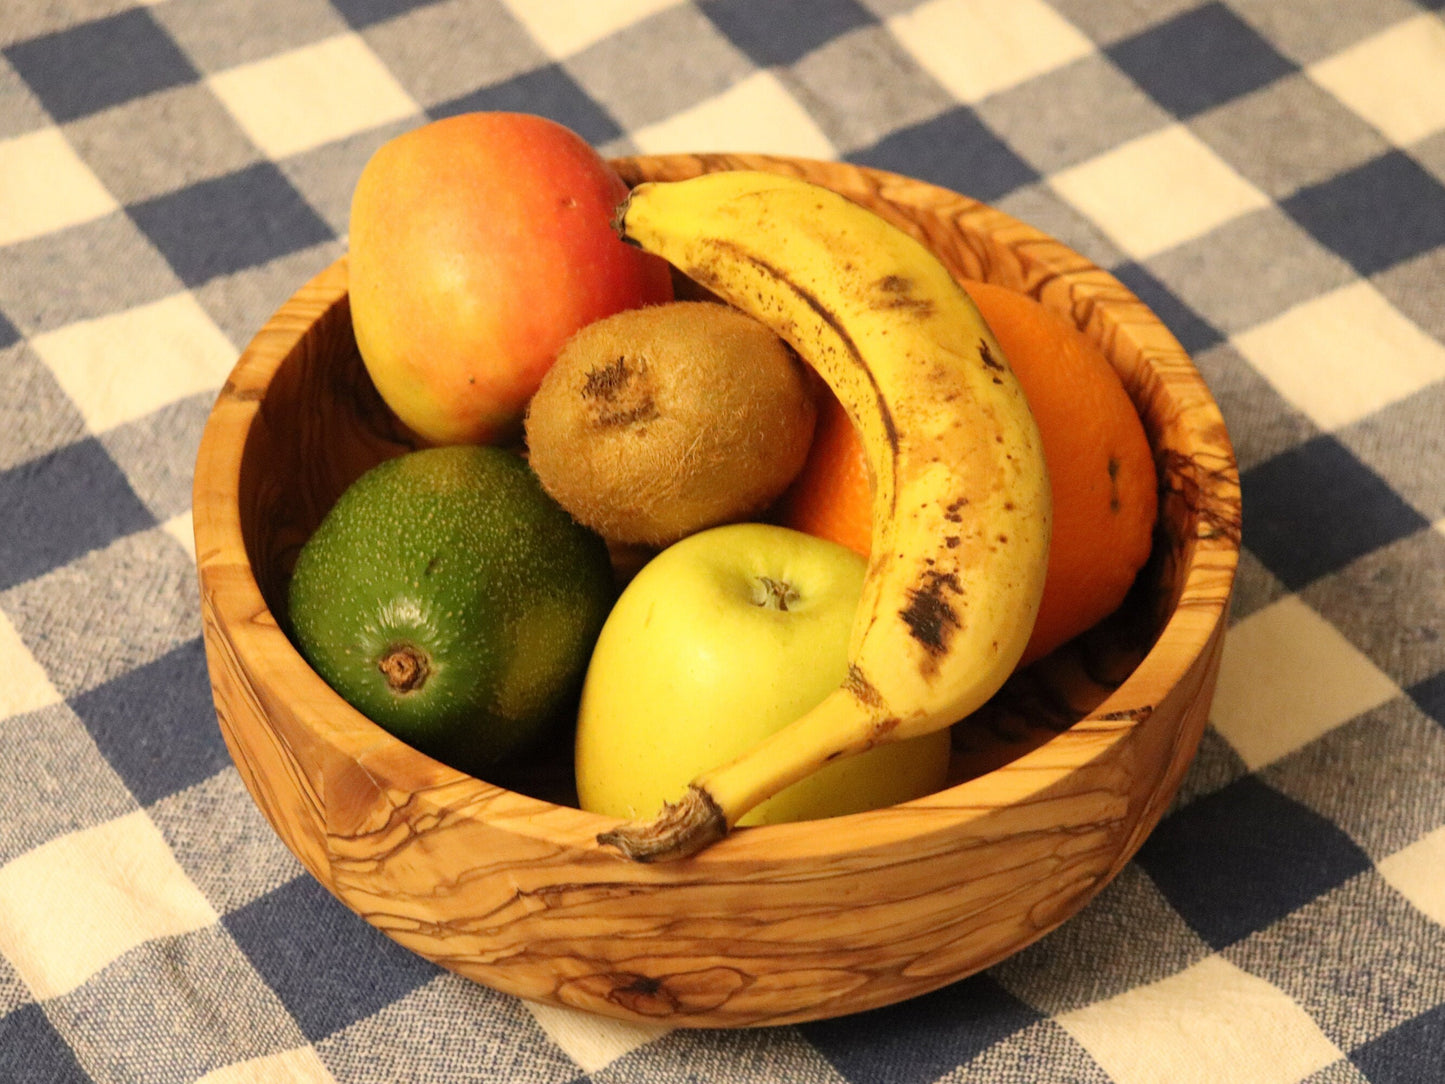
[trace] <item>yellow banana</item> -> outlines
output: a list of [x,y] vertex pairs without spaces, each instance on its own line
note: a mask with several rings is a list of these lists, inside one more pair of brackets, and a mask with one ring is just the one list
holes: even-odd
[[1049,484],[1037,426],[1003,352],[969,297],[927,247],[872,212],[825,188],[786,176],[730,170],[683,181],[640,184],[617,212],[618,232],[778,332],[830,385],[861,434],[874,483],[872,554],[851,637],[847,680],[816,707],[737,759],[702,775],[652,822],[626,824],[598,838],[641,862],[684,857],[722,837],[750,808],[835,758],[946,727],[976,709],[996,691],[1018,662],[1036,617],[1048,553],[1051,509]]

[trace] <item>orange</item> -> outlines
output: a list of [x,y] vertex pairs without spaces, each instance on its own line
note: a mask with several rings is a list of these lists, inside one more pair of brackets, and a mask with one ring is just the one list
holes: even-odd
[[780,524],[842,544],[867,557],[871,548],[871,480],[862,441],[838,399],[819,381],[819,401],[813,438],[804,465],[778,503],[775,516]]
[[[1118,608],[1150,551],[1158,498],[1153,460],[1142,423],[1118,375],[1102,352],[1074,325],[1026,295],[998,285],[970,282],[964,285],[992,329],[1022,385],[1040,429],[1050,476],[1054,510],[1053,536],[1040,611],[1021,665],[1044,656]],[[871,534],[870,483],[862,443],[837,399],[825,394],[809,458],[778,506],[777,519],[785,525],[837,541],[867,556]]]

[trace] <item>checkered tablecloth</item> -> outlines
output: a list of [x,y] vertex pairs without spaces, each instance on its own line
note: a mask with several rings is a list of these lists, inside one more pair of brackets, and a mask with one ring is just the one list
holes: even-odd
[[[2,0],[0,41],[0,1082],[571,1082],[769,1081],[948,1084],[1441,1084],[1445,1076],[1445,32],[1440,0],[625,0]],[[1058,931],[985,973],[888,1010],[804,1026],[737,1032],[652,1031],[528,1004],[469,983],[403,951],[342,907],[306,876],[254,809],[220,742],[204,668],[189,511],[192,464],[207,410],[240,348],[297,286],[343,251],[351,184],[376,145],[425,119],[473,109],[522,109],[562,120],[607,153],[740,149],[849,160],[908,173],[989,201],[1068,242],[1132,286],[1188,346],[1222,406],[1241,460],[1246,542],[1212,723],[1177,803],[1123,875]]]

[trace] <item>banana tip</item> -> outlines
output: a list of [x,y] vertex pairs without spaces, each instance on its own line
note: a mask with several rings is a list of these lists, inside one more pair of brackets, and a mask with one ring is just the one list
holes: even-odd
[[632,191],[631,189],[613,209],[610,224],[611,228],[622,242],[636,246],[636,242],[629,237],[626,231],[625,221],[632,199]]

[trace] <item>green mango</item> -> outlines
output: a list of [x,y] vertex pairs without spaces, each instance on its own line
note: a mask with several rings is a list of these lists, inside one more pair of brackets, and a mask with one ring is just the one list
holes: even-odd
[[576,698],[595,641],[617,593],[606,545],[598,535],[578,524],[544,491],[524,459],[496,446],[455,445],[412,452],[377,465],[348,487],[300,552],[288,590],[289,630],[303,657],[336,692],[374,722],[422,752],[473,775],[514,758],[534,747]]

